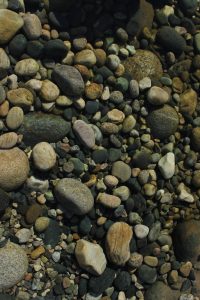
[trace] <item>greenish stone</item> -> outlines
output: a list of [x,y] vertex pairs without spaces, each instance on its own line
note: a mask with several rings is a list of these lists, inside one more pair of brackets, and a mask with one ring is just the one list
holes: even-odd
[[129,84],[128,80],[127,79],[123,77],[119,77],[118,79],[117,77],[116,85],[116,89],[118,89],[122,92],[126,92],[128,90]]

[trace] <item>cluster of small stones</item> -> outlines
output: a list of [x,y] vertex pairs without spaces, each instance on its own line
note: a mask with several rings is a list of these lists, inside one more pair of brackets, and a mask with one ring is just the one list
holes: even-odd
[[198,300],[200,296],[200,130],[200,107],[199,103],[200,77],[200,21],[199,2],[195,0],[132,1],[128,0],[93,1],[83,0],[0,0],[0,300],[27,300],[32,299],[45,300]]

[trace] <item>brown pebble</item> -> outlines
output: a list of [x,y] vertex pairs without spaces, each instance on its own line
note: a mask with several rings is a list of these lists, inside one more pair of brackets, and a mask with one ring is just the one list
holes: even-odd
[[40,246],[38,247],[31,252],[31,257],[32,259],[36,259],[40,257],[41,255],[45,253],[45,248],[42,246]]
[[13,147],[17,144],[18,138],[17,134],[14,132],[9,132],[7,133],[6,133],[0,136],[0,148],[3,149],[8,149]]
[[29,224],[33,224],[36,220],[38,217],[42,215],[43,207],[41,205],[37,204],[32,204],[28,209],[26,212],[26,215],[25,215],[27,223]]
[[102,86],[96,83],[91,83],[91,84],[85,87],[85,94],[87,98],[91,100],[95,100],[101,97],[102,91]]

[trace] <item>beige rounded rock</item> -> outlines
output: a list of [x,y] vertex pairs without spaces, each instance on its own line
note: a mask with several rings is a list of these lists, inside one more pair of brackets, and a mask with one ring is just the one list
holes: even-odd
[[23,122],[24,114],[22,108],[18,107],[14,107],[10,109],[7,115],[6,119],[6,123],[9,129],[14,130],[20,127]]
[[24,76],[32,76],[36,75],[36,74],[39,70],[39,66],[35,59],[30,58],[26,58],[28,59],[24,59],[18,62],[17,63],[15,67],[15,72],[17,75]]
[[34,98],[32,92],[25,88],[19,88],[17,89],[11,90],[7,92],[7,96],[8,100],[12,105],[21,107],[22,108],[30,108],[34,101]]
[[112,195],[105,193],[99,193],[98,198],[97,196],[97,201],[104,206],[110,208],[117,208],[121,203],[121,199],[118,197],[114,195]]
[[150,88],[147,94],[147,98],[150,104],[151,103],[153,105],[162,105],[168,103],[170,99],[169,94],[163,89],[159,87],[155,86],[154,86]]
[[132,229],[127,223],[121,222],[117,222],[110,226],[110,227],[107,233],[106,240],[106,252],[108,257],[111,262],[117,265],[125,265],[125,263],[129,260],[130,256],[130,247],[129,245],[132,238],[133,233]]
[[10,60],[8,56],[3,48],[0,48],[0,68],[4,69],[6,69],[4,70],[9,69],[10,65]]
[[119,124],[117,123],[122,123],[124,121],[125,117],[124,113],[121,111],[117,109],[114,109],[112,110],[107,113],[108,119],[114,123]]
[[35,40],[39,38],[42,32],[42,28],[40,20],[36,14],[32,14],[28,13],[23,16],[24,24],[23,29],[29,40]]
[[29,163],[28,158],[25,153],[21,150],[19,148],[15,147],[15,148],[7,150],[0,150],[0,187],[5,190],[8,191],[12,191],[20,187],[26,180],[28,176],[29,170]]
[[96,57],[93,51],[88,49],[84,49],[86,50],[83,50],[77,53],[74,58],[74,63],[77,64],[84,65],[90,68],[91,67],[94,65],[95,65],[96,61]]
[[9,149],[13,147],[17,144],[18,139],[18,135],[14,132],[10,132],[6,133],[0,136],[0,149]]
[[48,217],[40,217],[36,219],[35,224],[35,230],[40,233],[40,232],[44,232],[47,228],[49,226],[50,220]]
[[33,159],[35,167],[40,170],[43,171],[47,171],[51,169],[55,166],[56,162],[56,154],[53,148],[49,143],[45,142],[41,142],[41,143],[36,144],[33,149],[32,154]]
[[40,95],[44,101],[49,102],[55,101],[58,97],[60,93],[59,89],[58,88],[54,83],[49,80],[44,80],[42,83],[41,89],[40,91]]
[[76,258],[80,266],[81,267],[90,273],[96,275],[101,275],[104,271],[106,267],[107,263],[105,255],[102,248],[97,244],[92,243],[82,239],[81,239],[76,243],[75,254]]
[[0,9],[0,45],[4,44],[10,41],[23,25],[24,23],[24,22],[20,15],[15,12],[12,11],[7,9]]
[[8,242],[4,247],[0,248],[0,289],[6,289],[11,287],[18,283],[18,282],[22,280],[28,269],[28,259],[26,254],[24,250],[18,245],[11,242]]
[[0,106],[0,117],[6,117],[9,111],[9,103],[7,100],[3,102]]
[[197,104],[198,97],[196,91],[192,89],[187,89],[189,90],[184,91],[184,93],[180,95],[180,112],[184,114],[185,113],[187,113],[192,116],[195,111]]

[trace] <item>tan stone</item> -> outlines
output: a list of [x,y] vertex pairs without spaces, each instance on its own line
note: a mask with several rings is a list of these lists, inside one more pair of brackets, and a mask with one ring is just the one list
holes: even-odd
[[33,95],[28,89],[24,88],[19,88],[17,89],[11,90],[7,92],[7,96],[8,100],[12,105],[21,107],[22,108],[30,108],[30,107],[33,103],[34,99]]
[[117,124],[120,123],[122,123],[123,122],[125,118],[125,114],[121,111],[117,109],[112,109],[114,110],[109,111],[107,114],[109,120]]
[[17,134],[14,132],[9,132],[7,133],[6,133],[0,136],[0,148],[3,149],[8,149],[13,147],[17,144],[18,138]]
[[55,166],[56,162],[56,154],[53,148],[49,143],[45,142],[41,142],[41,143],[36,144],[33,149],[32,154],[33,159],[35,167],[38,169],[42,171],[47,171],[51,169]]
[[9,129],[14,130],[18,128],[23,122],[24,114],[22,108],[18,107],[12,107],[9,111],[6,118],[6,123]]
[[45,80],[42,82],[42,86],[40,91],[40,95],[44,101],[49,102],[55,101],[58,97],[60,93],[60,92],[58,88],[54,83],[49,80]]
[[39,70],[39,66],[35,59],[29,58],[28,58],[17,62],[17,64],[15,66],[15,72],[17,75],[24,76],[32,76],[36,75],[36,74]]
[[115,264],[118,265],[123,265],[129,260],[130,256],[130,250],[129,245],[133,234],[132,229],[127,223],[121,222],[115,222],[109,229],[107,233],[106,240],[106,249],[107,255],[110,261]]
[[0,117],[6,117],[9,111],[9,103],[7,100],[3,102],[0,106]]
[[102,92],[102,88],[99,84],[95,83],[91,83],[91,84],[85,87],[85,94],[87,98],[91,100],[95,100],[101,97]]
[[197,104],[197,93],[193,89],[189,89],[184,92],[184,93],[180,95],[180,112],[185,113],[189,113],[187,114],[192,115],[195,111]]
[[97,201],[103,205],[104,206],[110,208],[117,208],[121,203],[121,199],[119,197],[105,193],[99,193],[98,198],[97,196]]
[[36,259],[40,257],[41,255],[45,253],[45,248],[42,246],[40,246],[38,247],[31,252],[31,258],[35,260]]

